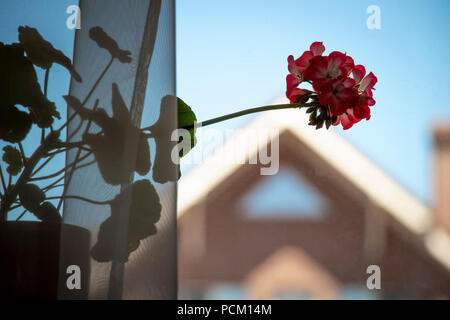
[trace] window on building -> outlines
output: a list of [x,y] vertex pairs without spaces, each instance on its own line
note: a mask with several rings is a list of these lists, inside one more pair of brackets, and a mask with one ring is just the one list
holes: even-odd
[[278,219],[282,218],[293,219],[297,218],[304,219],[323,219],[326,215],[328,204],[327,199],[313,186],[295,169],[288,166],[283,166],[277,174],[272,176],[262,176],[263,181],[247,193],[242,200],[242,206],[244,218],[251,219],[267,219],[274,218]]

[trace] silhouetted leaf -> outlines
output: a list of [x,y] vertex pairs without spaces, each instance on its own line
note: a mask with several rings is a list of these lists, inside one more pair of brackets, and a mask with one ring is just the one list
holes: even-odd
[[[126,188],[111,201],[111,216],[102,223],[98,235],[97,242],[91,251],[92,258],[100,262],[104,262],[114,260],[126,261],[130,253],[138,248],[140,241],[152,235],[156,234],[157,230],[155,224],[159,221],[162,209],[158,195],[154,187],[149,180],[139,180]],[[121,257],[116,250],[115,241],[118,228],[121,228],[120,219],[124,214],[128,215],[127,257]]]
[[32,121],[29,115],[25,112],[19,110],[14,106],[0,106],[0,139],[13,143],[22,141],[28,133],[32,125]]
[[152,173],[154,181],[161,183],[165,183],[169,181],[175,181],[180,177],[179,167],[172,159],[172,150],[178,147],[177,144],[178,142],[171,139],[172,134],[177,127],[176,119],[178,111],[177,102],[177,98],[172,95],[166,95],[161,100],[159,117],[156,123],[151,126],[151,132],[155,141],[156,147],[156,153]]
[[108,50],[112,57],[117,58],[120,62],[125,63],[129,63],[133,60],[130,56],[131,52],[127,50],[120,49],[116,41],[109,36],[101,27],[97,26],[89,29],[89,35],[92,40],[96,42],[98,46],[107,50]]
[[95,134],[88,133],[84,135],[83,139],[85,143],[91,147],[98,164],[99,169],[104,179],[108,184],[117,185],[128,182],[131,174],[135,171],[141,175],[147,174],[150,169],[150,150],[148,142],[144,134],[133,123],[128,110],[120,94],[117,84],[113,83],[112,88],[112,103],[113,117],[109,117],[104,109],[101,108],[94,111],[84,108],[76,97],[68,96],[64,97],[67,103],[79,114],[82,119],[92,121],[102,128],[102,132]]
[[81,77],[76,71],[73,66],[70,59],[59,50],[55,49],[52,44],[44,39],[35,28],[21,26],[18,28],[19,36],[19,41],[23,46],[27,55],[32,63],[44,69],[49,69],[53,63],[59,64],[66,68],[71,74],[73,78],[80,82],[82,81]]
[[136,172],[141,175],[144,175],[148,173],[150,169],[151,165],[150,156],[150,149],[147,137],[144,135],[140,133],[138,143],[138,151],[136,161]]
[[38,208],[32,212],[36,217],[43,221],[50,222],[59,222],[62,220],[60,215],[58,211],[53,204],[47,201],[44,201]]
[[28,107],[31,113],[31,118],[39,127],[44,128],[49,127],[53,121],[53,117],[61,118],[59,114],[56,110],[54,103],[50,102],[43,94],[39,85],[34,67],[29,59],[24,56],[24,48],[19,44],[5,45],[0,42],[0,106],[11,106],[18,104]]
[[21,186],[19,190],[19,198],[22,205],[25,208],[29,211],[34,213],[34,212],[38,210],[40,206],[40,203],[45,200],[45,194],[37,185],[33,184],[26,184],[22,186]]
[[[197,119],[191,108],[181,99],[171,95],[167,95],[161,100],[160,113],[158,120],[150,129],[155,140],[156,148],[155,163],[153,169],[153,179],[159,183],[164,183],[170,181],[176,181],[181,175],[178,165],[172,160],[172,151],[179,147],[179,158],[183,157],[195,146],[196,142],[195,131],[196,129],[194,125]],[[186,146],[181,135],[178,142],[172,140],[172,134],[176,128],[181,129],[187,129],[189,133],[190,139]],[[177,122],[173,121],[177,118]]]
[[119,223],[115,218],[109,217],[101,224],[98,232],[96,244],[92,247],[91,252],[92,258],[99,262],[108,262],[113,260],[117,260],[119,255],[117,252],[115,240],[117,239],[114,236],[118,227]]
[[78,98],[69,95],[63,96],[63,97],[69,106],[73,108],[80,116],[84,120],[89,120],[95,123],[99,126],[105,131],[109,133],[113,133],[117,129],[117,125],[115,120],[109,117],[105,110],[101,108],[95,110],[91,110],[86,108],[82,106]]
[[19,188],[19,199],[22,206],[30,212],[34,214],[37,218],[43,221],[54,222],[61,222],[61,217],[56,209],[53,204],[47,201],[43,202],[46,199],[45,194],[37,185],[33,184],[25,184]]
[[7,172],[13,176],[19,174],[23,167],[22,157],[21,156],[20,151],[13,147],[8,145],[3,148],[4,153],[2,158],[5,163],[8,164],[7,171]]

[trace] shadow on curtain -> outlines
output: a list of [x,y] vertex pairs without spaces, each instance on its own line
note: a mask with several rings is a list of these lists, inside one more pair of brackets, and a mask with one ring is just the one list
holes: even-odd
[[[65,180],[66,194],[95,199],[96,204],[69,198],[64,201],[63,214],[64,223],[86,228],[91,232],[89,270],[81,270],[83,289],[90,299],[175,299],[177,295],[176,204],[176,184],[177,168],[161,159],[169,159],[166,154],[171,143],[163,144],[156,138],[148,139],[140,133],[139,128],[157,123],[158,128],[167,133],[176,127],[175,72],[174,21],[174,0],[131,1],[91,0],[80,1],[81,17],[81,29],[76,32],[74,48],[74,66],[83,78],[83,83],[72,81],[68,98],[68,118],[78,114],[70,123],[67,134],[71,141],[86,140],[93,151],[69,151],[66,160],[67,165],[83,157],[85,166],[67,171]],[[65,290],[66,268],[77,254],[63,249],[72,247],[75,240],[62,228],[61,235],[62,251],[59,298],[74,298]],[[124,169],[112,161],[108,154],[121,154],[120,161],[125,164]],[[143,209],[150,214],[141,217],[136,208]],[[119,119],[120,125],[115,125],[111,119]],[[100,203],[114,199],[106,205]]]

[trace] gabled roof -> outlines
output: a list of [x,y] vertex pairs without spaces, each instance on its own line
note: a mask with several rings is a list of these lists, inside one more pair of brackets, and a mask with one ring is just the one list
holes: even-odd
[[246,136],[246,132],[260,132],[264,130],[268,132],[266,141],[261,139],[254,145],[249,157],[257,153],[260,148],[268,144],[274,133],[273,129],[278,129],[280,136],[285,130],[289,132],[365,194],[369,200],[378,207],[382,209],[403,226],[423,244],[427,251],[450,271],[450,236],[443,230],[432,228],[432,214],[429,208],[415,197],[378,167],[336,132],[332,130],[317,130],[313,127],[308,125],[308,116],[303,110],[291,109],[262,112],[250,123],[229,140],[201,164],[194,168],[180,179],[178,187],[178,216],[182,215],[195,204],[199,202],[233,173],[237,171],[241,164],[235,163],[221,163],[221,155],[233,152],[234,143]]

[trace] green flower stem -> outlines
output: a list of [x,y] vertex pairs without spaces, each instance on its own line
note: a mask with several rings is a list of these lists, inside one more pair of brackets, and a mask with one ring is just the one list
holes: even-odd
[[201,122],[194,123],[194,126],[184,127],[187,129],[191,129],[193,128],[202,127],[217,123],[245,115],[250,114],[271,110],[287,109],[294,108],[298,108],[315,106],[317,104],[313,102],[314,103],[305,103],[287,104],[271,105],[247,109],[237,112],[222,116],[211,119]]
[[[318,106],[318,102],[312,102],[308,103],[283,104],[275,105],[271,105],[265,106],[246,109],[241,111],[218,117],[201,122],[196,122],[192,125],[179,128],[184,129],[190,130],[194,128],[204,127],[213,124],[245,115],[266,111],[272,110],[289,109],[293,108],[312,107]],[[141,131],[151,131],[154,125],[152,125],[147,127],[141,128]],[[148,138],[154,138],[153,133],[149,133],[144,135]]]
[[[246,109],[241,111],[222,116],[211,119],[201,122],[197,122],[192,125],[181,128],[189,130],[193,128],[205,127],[206,126],[217,123],[227,120],[250,114],[266,111],[273,110],[288,109],[293,108],[312,107],[317,106],[317,102],[312,102],[308,103],[283,104],[275,105],[271,105],[265,106]],[[145,127],[140,130],[144,131],[146,130],[151,131],[153,125],[151,126]],[[148,137],[153,137],[152,133],[145,135]]]

